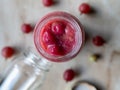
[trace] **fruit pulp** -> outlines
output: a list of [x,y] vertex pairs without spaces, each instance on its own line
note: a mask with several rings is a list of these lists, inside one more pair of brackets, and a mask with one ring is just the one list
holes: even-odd
[[40,37],[40,44],[44,50],[48,53],[52,55],[58,56],[62,55],[66,55],[67,53],[71,52],[75,44],[75,31],[73,26],[72,28],[72,25],[67,21],[60,19],[56,19],[52,20],[46,23],[42,29],[41,28]]

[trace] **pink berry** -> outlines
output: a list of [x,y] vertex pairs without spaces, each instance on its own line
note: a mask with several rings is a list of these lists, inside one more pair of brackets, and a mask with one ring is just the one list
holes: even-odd
[[64,80],[68,82],[69,81],[73,80],[75,76],[75,72],[71,69],[69,69],[65,71],[63,76]]
[[72,29],[70,25],[67,25],[65,29],[66,36],[73,38],[75,37],[75,31],[76,30]]
[[52,54],[53,55],[60,55],[61,51],[60,53],[60,50],[59,46],[58,46],[54,44],[52,45],[48,45],[47,49],[48,53]]
[[54,22],[52,25],[52,29],[53,33],[60,35],[62,35],[65,31],[65,25],[61,22]]
[[82,3],[79,7],[79,11],[84,14],[86,14],[90,13],[91,9],[90,5],[86,3]]
[[104,39],[100,36],[95,36],[93,39],[93,44],[97,46],[101,46],[105,43]]
[[32,26],[29,24],[23,24],[21,28],[24,33],[28,33],[32,31]]
[[8,46],[7,46],[3,48],[1,54],[2,52],[2,56],[6,58],[9,58],[13,56],[15,52],[15,51],[12,47]]
[[43,42],[47,44],[54,44],[55,43],[55,39],[51,32],[47,31],[45,31],[42,38],[43,38]]
[[53,5],[54,1],[53,3],[53,0],[42,0],[44,6],[48,7]]

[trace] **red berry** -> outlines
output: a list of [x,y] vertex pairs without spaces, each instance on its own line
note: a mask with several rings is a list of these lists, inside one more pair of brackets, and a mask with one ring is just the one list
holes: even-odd
[[23,24],[21,28],[24,33],[28,33],[32,31],[32,26],[29,24]]
[[73,80],[75,76],[75,72],[71,69],[69,69],[65,71],[63,76],[64,80],[68,81],[66,82]]
[[104,39],[100,36],[95,36],[93,39],[93,44],[97,46],[101,46],[105,43]]
[[42,0],[44,6],[48,7],[53,5],[53,0]]
[[52,29],[53,33],[60,35],[61,35],[65,32],[64,28],[65,30],[65,25],[61,22],[54,22],[52,25]]
[[82,13],[86,14],[90,13],[91,9],[90,5],[86,3],[82,3],[79,7],[79,11]]
[[43,42],[47,44],[54,44],[55,43],[55,39],[51,32],[47,31],[45,31],[43,35]]
[[53,55],[61,55],[60,48],[60,47],[54,44],[52,45],[48,45],[47,50],[47,52]]
[[6,46],[8,47],[4,47],[2,50],[2,52],[1,52],[3,57],[7,58],[12,57],[15,52],[15,51],[12,47]]

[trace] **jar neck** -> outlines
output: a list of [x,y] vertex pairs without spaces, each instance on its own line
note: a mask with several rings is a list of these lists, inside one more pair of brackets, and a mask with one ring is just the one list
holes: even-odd
[[28,49],[23,52],[25,53],[23,53],[26,58],[27,62],[29,62],[33,63],[33,65],[39,69],[41,69],[45,71],[49,71],[50,67],[51,69],[52,63],[45,59],[46,58],[41,58],[40,55],[35,52],[32,48],[28,48]]

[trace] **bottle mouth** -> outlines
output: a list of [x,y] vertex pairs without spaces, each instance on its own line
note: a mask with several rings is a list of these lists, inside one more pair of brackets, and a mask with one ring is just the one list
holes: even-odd
[[[84,39],[84,32],[82,26],[77,18],[68,13],[59,11],[55,12],[53,12],[48,14],[41,19],[36,26],[34,32],[34,42],[37,49],[40,54],[41,55],[45,58],[51,61],[56,62],[62,62],[67,61],[71,59],[76,56],[79,52],[83,45]],[[41,47],[40,42],[40,32],[42,28],[43,28],[45,24],[49,22],[50,20],[54,20],[55,19],[60,19],[64,20],[68,22],[74,27],[75,33],[75,42],[76,42],[72,50],[70,51],[72,52],[70,52],[65,55],[58,56],[54,56],[49,54]]]
[[52,63],[47,60],[44,58],[40,57],[40,55],[34,50],[36,49],[34,49],[30,47],[26,49],[23,53],[26,58],[26,60],[27,60],[32,63],[33,63],[34,66],[40,69],[43,69],[45,71],[50,71],[48,70],[52,67]]

